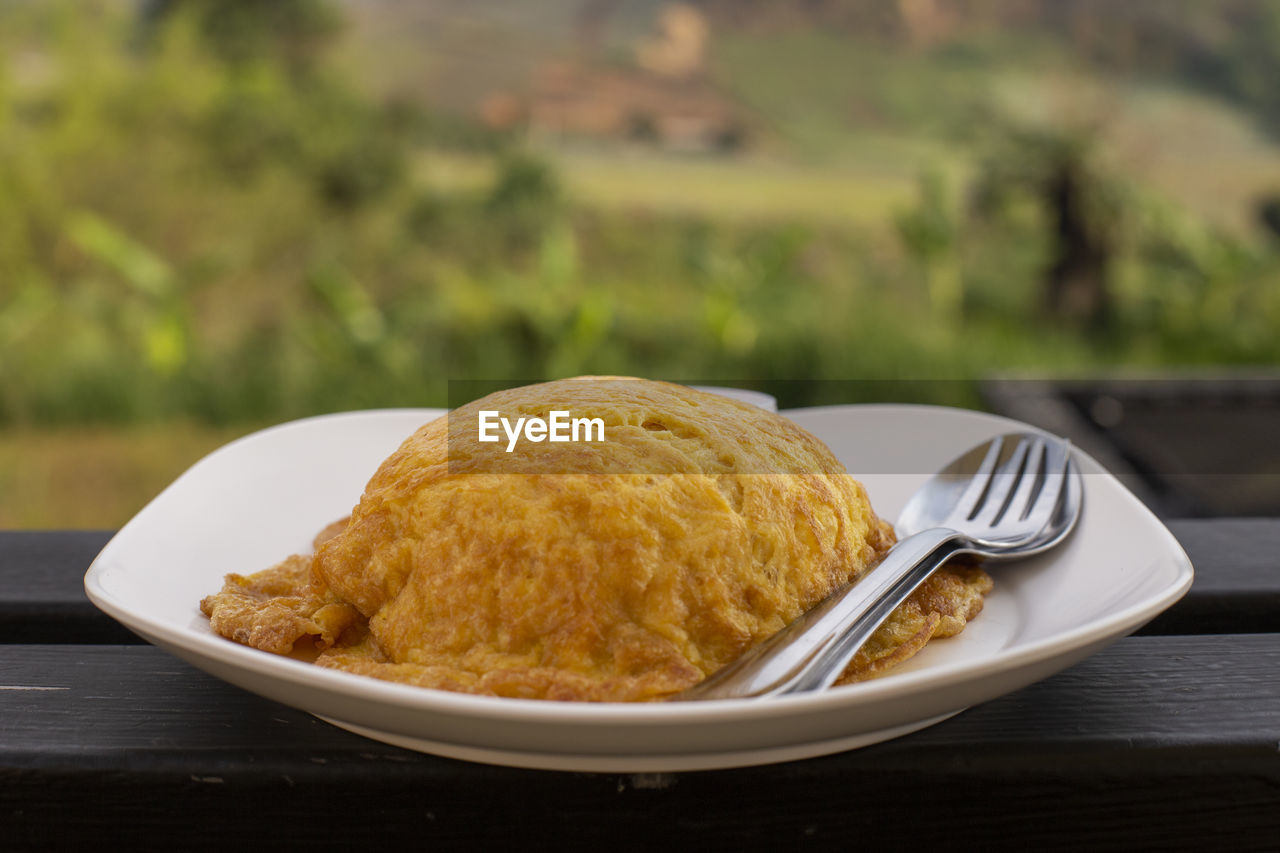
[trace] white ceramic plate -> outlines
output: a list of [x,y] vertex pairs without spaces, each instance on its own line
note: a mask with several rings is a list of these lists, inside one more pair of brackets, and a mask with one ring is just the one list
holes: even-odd
[[[442,413],[437,410],[388,410],[323,416],[278,426],[236,441],[198,462],[118,532],[90,567],[84,584],[93,603],[150,641],[225,680],[382,741],[451,757],[519,766],[572,770],[638,772],[718,768],[790,760],[841,751],[907,733],[1059,671],[1135,629],[1183,596],[1192,581],[1192,566],[1174,538],[1154,516],[1094,461],[1080,454],[1085,496],[1083,516],[1074,535],[1059,549],[1028,561],[994,567],[996,586],[982,614],[958,637],[931,644],[907,665],[881,679],[807,696],[672,704],[587,704],[477,697],[383,682],[249,649],[213,635],[198,608],[200,598],[220,588],[224,573],[251,573],[307,548],[316,531],[349,512],[375,468],[418,426]],[[870,405],[797,410],[786,414],[820,437],[865,484],[879,514],[891,519],[930,473],[979,441],[1026,425],[977,412],[920,406]]]

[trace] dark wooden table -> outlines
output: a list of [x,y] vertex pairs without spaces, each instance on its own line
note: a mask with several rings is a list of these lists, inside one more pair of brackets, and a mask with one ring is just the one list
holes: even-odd
[[82,575],[109,532],[0,532],[0,850],[83,848],[122,838],[126,849],[301,849],[412,844],[411,850],[468,847],[772,848],[807,843],[842,849],[875,845],[882,849],[1280,849],[1280,520],[1195,520],[1170,524],[1194,562],[1198,576],[1188,597],[1141,632],[1055,677],[899,740],[820,759],[732,771],[640,775],[557,773],[493,767],[417,754],[369,741],[215,679],[140,641],[91,606],[82,593]]

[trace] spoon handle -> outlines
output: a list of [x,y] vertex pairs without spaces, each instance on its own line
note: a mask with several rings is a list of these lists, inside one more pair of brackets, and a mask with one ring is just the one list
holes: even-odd
[[877,566],[853,583],[841,588],[799,618],[699,684],[670,698],[676,700],[755,697],[821,689],[833,683],[864,641],[882,623],[888,614],[948,558],[964,548],[964,536],[949,528],[931,528],[901,540]]

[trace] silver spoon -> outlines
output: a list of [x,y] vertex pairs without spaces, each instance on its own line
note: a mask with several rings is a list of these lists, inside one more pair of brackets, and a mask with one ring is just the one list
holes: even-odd
[[1026,558],[1055,546],[1069,534],[1079,516],[1083,498],[1082,484],[1067,441],[1036,434],[1014,433],[991,439],[952,461],[914,494],[899,517],[899,531],[909,535],[898,543],[880,564],[854,583],[841,588],[786,627],[701,682],[670,698],[677,701],[765,696],[820,690],[831,686],[873,632],[930,574],[953,556],[970,553],[991,560]]

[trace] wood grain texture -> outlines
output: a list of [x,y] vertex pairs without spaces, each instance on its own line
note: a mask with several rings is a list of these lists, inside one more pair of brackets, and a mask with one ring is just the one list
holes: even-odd
[[[1280,632],[1280,519],[1176,520],[1168,524],[1189,555],[1197,572],[1189,595],[1145,628],[1143,634],[1168,634]],[[95,608],[83,593],[83,574],[113,533],[106,531],[0,531],[0,643],[135,643],[141,640]]]
[[113,531],[69,531],[0,531],[0,601],[6,605],[18,602],[89,602],[84,598],[82,583],[84,574],[93,560],[114,534]]
[[[1058,675],[889,745],[849,754],[855,763],[874,752],[878,767],[895,754],[913,763],[939,746],[973,748],[965,763],[975,768],[992,761],[1004,769],[1037,767],[1046,750],[1062,753],[1054,763],[1060,769],[1105,755],[1117,769],[1142,751],[1141,768],[1152,770],[1152,760],[1176,751],[1231,745],[1237,768],[1280,776],[1280,635],[1225,635],[1204,637],[1130,637]],[[220,681],[151,646],[0,646],[0,761],[5,766],[37,766],[51,755],[69,754],[109,762],[117,753],[164,763],[168,754],[184,757],[196,752],[257,755],[239,770],[250,775],[261,773],[269,754],[295,763],[290,772],[305,773],[311,765],[308,749],[348,756],[390,750]],[[394,749],[400,761],[415,754]]]
[[161,849],[208,849],[262,842],[264,830],[298,846],[375,835],[379,843],[569,847],[588,845],[762,847],[809,842],[831,847],[860,843],[957,847],[963,840],[998,850],[1087,845],[1102,849],[1274,849],[1280,827],[1280,635],[1243,636],[1130,638],[1061,674],[906,738],[835,756],[762,768],[683,774],[583,774],[512,770],[420,755],[361,738],[213,679],[152,647],[29,646],[0,648],[0,686],[44,690],[0,690],[0,831],[25,845],[95,839],[126,826],[146,826],[146,835],[130,835]]
[[214,679],[147,645],[104,645],[134,638],[84,599],[81,577],[110,532],[0,532],[0,644],[0,688],[0,704],[0,850],[48,849],[125,838],[130,849],[183,850],[305,846],[322,848],[372,843],[419,847],[558,847],[763,849],[799,845],[846,849],[852,844],[1003,849],[1280,850],[1280,520],[1174,521],[1170,525],[1198,570],[1189,596],[1146,628],[1150,636],[1130,637],[1071,670],[906,738],[840,755],[769,767],[687,774],[569,774],[490,767],[411,753],[363,739]]
[[113,535],[112,531],[0,531],[0,643],[142,643],[141,639],[92,605],[84,594],[83,577],[92,561]]
[[1172,520],[1168,525],[1188,554],[1197,572],[1193,587],[1182,601],[1148,625],[1143,632],[1151,634],[1200,633],[1226,633],[1237,631],[1280,632],[1280,520],[1269,519]]

